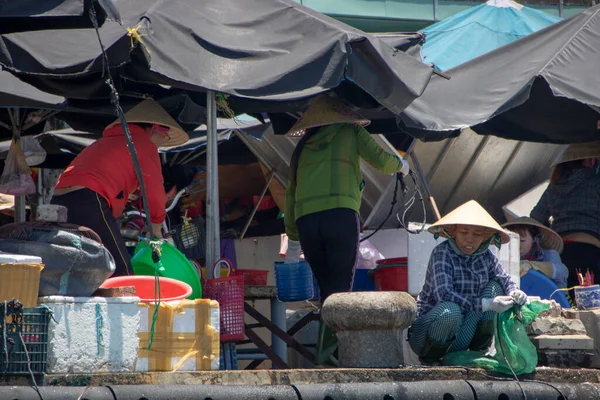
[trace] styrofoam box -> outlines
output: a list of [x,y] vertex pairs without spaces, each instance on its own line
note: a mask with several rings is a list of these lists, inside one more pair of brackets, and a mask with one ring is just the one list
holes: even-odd
[[40,257],[28,255],[22,255],[0,252],[0,263],[5,264],[42,264],[42,258]]
[[[219,370],[220,365],[219,348],[220,326],[219,307],[216,301],[204,299],[162,302],[156,324],[161,324],[162,328],[156,330],[152,350],[147,353],[145,344],[147,340],[142,339],[136,371],[141,372],[172,371],[186,371]],[[147,336],[151,329],[154,310],[152,303],[148,303],[149,307],[140,306],[140,335]],[[157,363],[154,359],[154,368],[148,356],[169,358]],[[198,321],[200,328],[198,332],[196,319],[198,315],[204,315],[204,321]],[[165,342],[165,335],[169,336],[168,343]],[[179,353],[188,353],[182,357]],[[173,347],[179,351],[174,351]]]
[[54,312],[49,327],[49,340],[47,364],[47,373],[82,373],[105,372],[131,372],[135,370],[138,357],[140,318],[139,297],[102,298],[98,297],[81,297],[47,296],[39,298],[39,303],[47,306]]

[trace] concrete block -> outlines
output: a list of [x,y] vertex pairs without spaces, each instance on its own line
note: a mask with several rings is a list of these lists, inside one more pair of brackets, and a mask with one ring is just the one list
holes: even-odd
[[538,366],[542,366],[558,368],[590,368],[594,354],[593,352],[582,350],[543,350],[538,353]]
[[554,318],[550,317],[544,318],[541,317],[536,319],[526,328],[528,335],[586,335],[586,329],[582,322],[578,319]]
[[575,318],[581,320],[586,329],[587,333],[594,341],[595,347],[593,351],[594,354],[592,358],[591,365],[592,368],[600,368],[600,308],[595,310],[584,310],[580,311],[574,310],[564,310],[564,314],[566,318]]
[[43,204],[38,206],[36,213],[36,220],[41,220],[55,222],[67,222],[67,217],[68,211],[66,207],[58,205]]
[[540,335],[533,338],[532,341],[539,351],[547,349],[552,350],[594,350],[594,341],[589,336],[583,335]]
[[[547,317],[558,318],[562,316],[562,307],[556,301],[552,300],[543,299],[537,298],[537,300],[541,301],[541,302],[549,304],[549,308],[546,310],[540,313],[540,317]],[[531,295],[529,298],[532,299]]]
[[138,356],[140,319],[138,304],[139,298],[135,297],[118,298],[47,296],[39,299],[39,303],[46,305],[53,310],[53,317],[49,326],[49,341],[47,363],[47,373],[131,372],[135,371]]

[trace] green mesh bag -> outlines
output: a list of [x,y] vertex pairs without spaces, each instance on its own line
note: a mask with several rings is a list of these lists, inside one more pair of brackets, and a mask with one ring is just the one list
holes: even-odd
[[461,366],[475,368],[482,368],[504,374],[512,375],[510,366],[517,375],[526,374],[534,372],[538,361],[537,350],[527,335],[525,327],[531,324],[540,313],[548,309],[549,305],[538,301],[533,301],[522,306],[515,306],[511,309],[496,316],[496,326],[495,345],[496,353],[493,357],[483,356],[481,352],[473,351],[463,351],[448,353],[442,360],[443,364],[449,366]]

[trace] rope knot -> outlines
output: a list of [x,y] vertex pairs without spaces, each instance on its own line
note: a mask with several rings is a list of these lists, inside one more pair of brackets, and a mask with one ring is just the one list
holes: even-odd
[[127,34],[130,38],[132,48],[134,47],[135,43],[139,43],[145,51],[149,54],[151,54],[151,52],[147,47],[142,38],[143,36],[147,36],[147,34],[143,34],[138,31],[142,28],[141,24],[138,24],[135,28],[131,28],[127,27],[126,29],[128,33]]

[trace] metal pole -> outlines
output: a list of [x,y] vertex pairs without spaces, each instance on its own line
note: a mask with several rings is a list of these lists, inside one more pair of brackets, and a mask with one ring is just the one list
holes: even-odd
[[44,204],[43,185],[43,170],[42,168],[38,168],[38,180],[37,184],[38,196],[38,205],[42,205]]
[[559,17],[562,18],[563,18],[564,7],[564,3],[563,0],[559,0]]
[[14,214],[14,218],[15,222],[25,222],[26,220],[26,207],[25,196],[14,196],[15,200],[14,207],[15,209]]
[[[271,321],[274,326],[278,327],[284,331],[287,331],[286,324],[286,306],[284,302],[280,302],[276,299],[271,299],[270,303],[271,313]],[[287,364],[288,360],[287,353],[287,344],[283,340],[273,333],[271,335],[271,345],[274,352]]]
[[256,212],[262,201],[267,191],[272,180],[275,175],[274,171],[270,173],[270,174],[263,190],[257,203],[254,207],[250,216],[241,234],[240,239],[243,239],[254,217]]
[[206,190],[207,213],[206,236],[206,269],[207,279],[213,279],[213,274],[212,268],[220,257],[220,235],[219,210],[218,160],[217,137],[217,113],[215,92],[208,90],[207,95],[207,168],[206,177],[207,181]]

